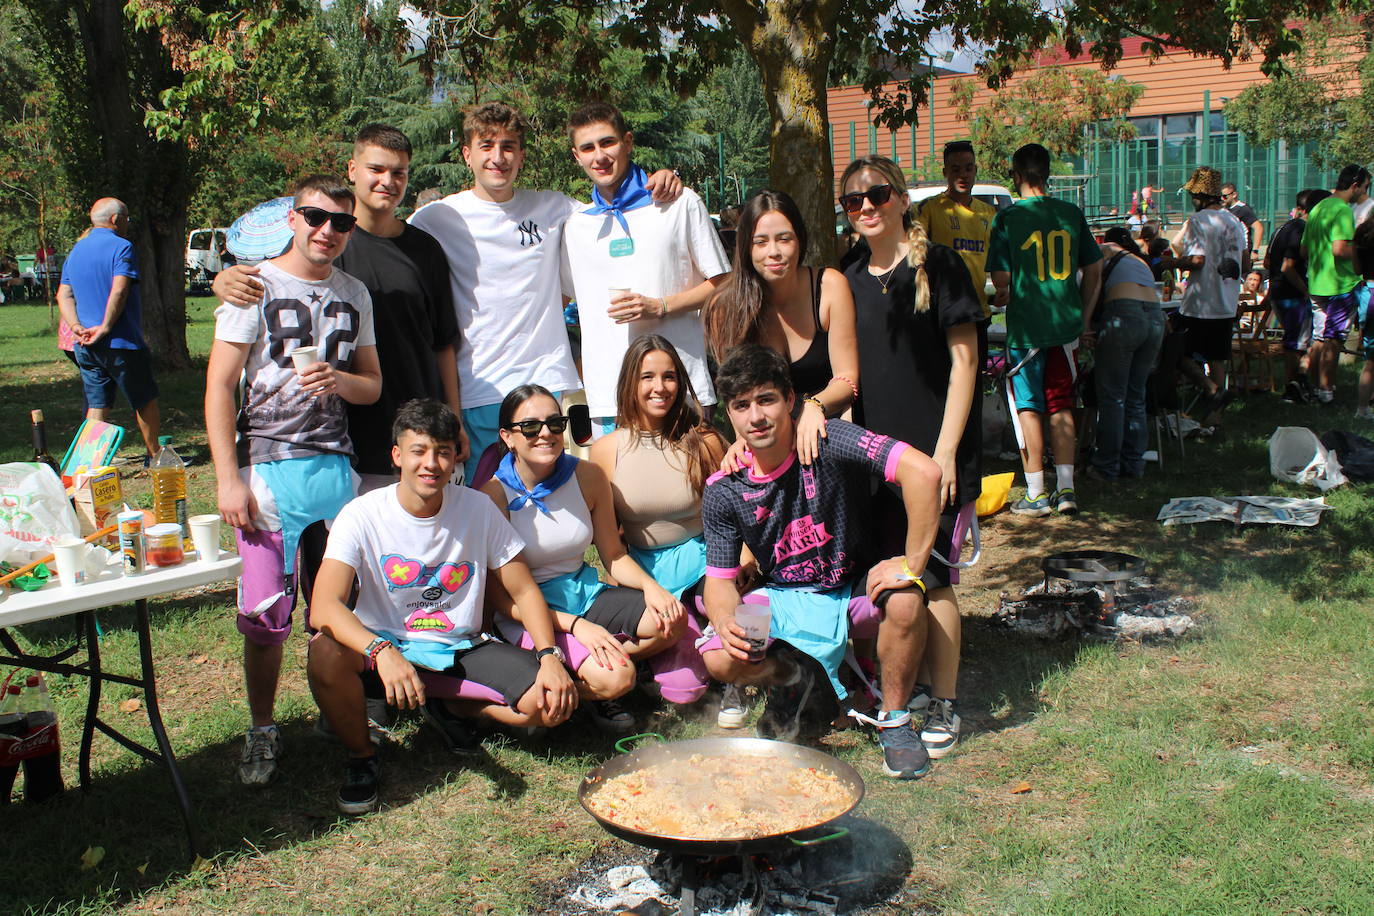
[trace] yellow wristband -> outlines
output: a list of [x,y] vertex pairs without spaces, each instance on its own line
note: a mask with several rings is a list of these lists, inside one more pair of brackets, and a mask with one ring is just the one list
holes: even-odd
[[926,592],[926,588],[921,578],[912,571],[906,558],[903,556],[901,573],[907,579],[915,584],[924,595]]
[[821,410],[824,417],[826,414],[826,408],[823,402],[817,397],[813,396],[804,397],[804,402],[814,404]]

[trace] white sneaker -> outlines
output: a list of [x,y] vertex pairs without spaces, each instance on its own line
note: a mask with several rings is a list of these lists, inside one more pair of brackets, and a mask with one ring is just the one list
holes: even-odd
[[961,720],[955,709],[955,700],[931,697],[926,712],[926,717],[920,733],[921,739],[932,759],[938,759],[950,753],[958,742]]
[[243,785],[253,787],[262,787],[268,785],[275,779],[278,769],[277,760],[282,756],[283,747],[277,726],[273,725],[262,729],[250,728],[245,735],[245,744],[238,770],[240,780]]

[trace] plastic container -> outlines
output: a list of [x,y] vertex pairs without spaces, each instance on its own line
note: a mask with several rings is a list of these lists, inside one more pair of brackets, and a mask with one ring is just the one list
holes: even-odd
[[143,514],[140,510],[130,509],[126,505],[125,510],[119,513],[117,517],[119,541],[119,547],[121,555],[123,574],[129,576],[143,574],[146,565],[145,540],[143,525]]
[[23,737],[27,729],[27,719],[19,707],[21,689],[18,684],[11,684],[4,692],[0,702],[0,805],[5,805],[9,803],[20,763],[19,759],[13,755],[14,747]]
[[186,504],[187,484],[186,465],[171,445],[172,436],[159,436],[159,452],[150,466],[153,495],[153,514],[159,524],[175,523],[180,525],[183,539],[183,550],[192,549],[189,539]]
[[38,804],[63,793],[65,789],[62,778],[60,763],[60,747],[56,711],[43,679],[38,675],[29,675],[23,692],[21,705],[27,717],[27,731],[24,743],[31,754],[23,760],[25,801]]
[[146,545],[145,550],[146,561],[149,567],[162,567],[178,565],[184,560],[183,527],[175,523],[160,523],[148,527],[145,532]]

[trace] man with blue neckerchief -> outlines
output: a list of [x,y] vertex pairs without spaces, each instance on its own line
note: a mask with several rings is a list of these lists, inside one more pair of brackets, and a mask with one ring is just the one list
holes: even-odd
[[617,376],[623,355],[634,338],[646,333],[660,333],[676,346],[703,406],[715,404],[699,311],[729,271],[729,264],[703,201],[688,188],[672,202],[654,202],[645,187],[645,171],[633,162],[633,138],[618,108],[603,102],[592,102],[575,111],[569,118],[569,135],[574,156],[594,185],[593,205],[571,215],[564,226],[562,256],[563,293],[578,300],[582,328],[583,380],[595,438],[614,430]]

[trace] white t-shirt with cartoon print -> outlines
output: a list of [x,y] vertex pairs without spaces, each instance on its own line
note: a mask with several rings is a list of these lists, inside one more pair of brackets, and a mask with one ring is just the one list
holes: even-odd
[[525,546],[517,533],[485,494],[465,487],[444,487],[444,507],[432,518],[417,518],[404,509],[397,498],[398,483],[356,497],[339,513],[331,529],[324,557],[342,562],[355,570],[359,587],[355,616],[371,631],[398,635],[414,641],[456,644],[482,633],[484,587],[489,570],[509,563]]

